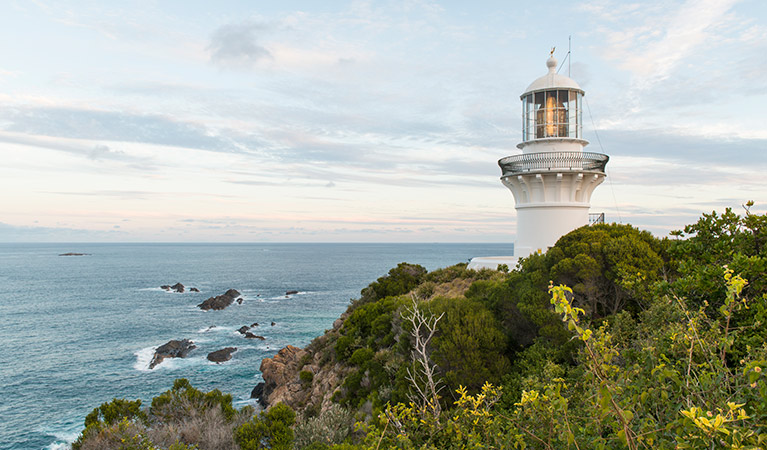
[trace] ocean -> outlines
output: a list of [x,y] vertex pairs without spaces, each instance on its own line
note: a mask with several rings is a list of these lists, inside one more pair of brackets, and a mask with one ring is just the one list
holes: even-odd
[[[431,270],[467,261],[474,256],[513,254],[513,244],[72,244],[0,244],[0,341],[5,349],[0,356],[0,450],[65,449],[80,433],[85,415],[100,404],[116,398],[140,399],[145,403],[171,387],[174,379],[186,377],[195,387],[205,391],[217,388],[233,395],[237,407],[251,403],[250,392],[261,379],[259,363],[288,344],[302,347],[326,330],[363,288],[401,262],[417,263]],[[185,359],[168,359],[152,370],[147,369],[154,349],[171,339],[191,339],[197,347]],[[196,305],[231,288],[241,291],[244,301],[221,311],[201,311]],[[229,346],[238,347],[231,360],[219,365],[206,360],[207,353]],[[170,293],[159,288],[179,282],[202,292]],[[258,322],[252,331],[266,340],[245,339],[236,329]],[[86,253],[82,256],[57,256],[69,252]]]

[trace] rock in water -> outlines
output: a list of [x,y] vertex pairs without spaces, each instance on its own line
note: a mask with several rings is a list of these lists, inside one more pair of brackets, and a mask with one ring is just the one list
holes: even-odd
[[250,332],[246,332],[245,334],[245,338],[256,339],[263,340],[267,339],[265,337],[258,335],[256,335]]
[[289,290],[288,292],[287,290],[285,296],[290,295],[296,294],[300,291],[294,290]]
[[232,353],[238,349],[235,347],[226,347],[226,348],[212,352],[207,355],[207,359],[213,362],[217,363],[221,363],[230,360]]
[[171,289],[178,293],[182,293],[186,290],[185,289],[184,285],[179,282],[172,286],[171,285]]
[[237,331],[242,334],[246,334],[244,333],[248,332],[249,328],[248,326],[241,326]]
[[190,351],[196,347],[192,341],[188,339],[184,339],[182,340],[172,340],[156,349],[154,356],[149,365],[149,369],[153,369],[157,365],[161,363],[165,358],[184,358]]
[[195,287],[192,287],[188,290],[191,292],[200,292],[200,290],[199,289]]
[[236,289],[230,289],[221,295],[209,298],[197,306],[204,310],[222,310],[224,309],[233,303],[235,299],[241,295]]
[[265,384],[264,382],[259,382],[254,388],[251,393],[251,398],[257,398],[262,407],[266,407],[266,404],[262,402],[263,393]]

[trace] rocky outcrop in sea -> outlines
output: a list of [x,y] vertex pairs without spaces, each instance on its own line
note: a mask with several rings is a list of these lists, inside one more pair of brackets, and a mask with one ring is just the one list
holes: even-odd
[[165,344],[157,348],[148,368],[152,369],[167,358],[181,358],[186,357],[189,352],[197,346],[189,339],[184,339],[182,340],[172,340]]
[[222,295],[211,297],[206,300],[197,306],[203,310],[222,310],[229,306],[236,300],[242,304],[241,293],[235,289],[229,289]]
[[[180,293],[184,293],[185,291],[185,286],[181,283],[179,282],[171,286],[169,285],[164,285],[160,286],[161,289],[172,292]],[[199,292],[196,288],[191,288],[190,291],[194,291],[195,290]]]
[[231,355],[238,349],[235,347],[226,347],[226,348],[215,351],[208,354],[207,357],[208,360],[217,363],[222,363],[230,360],[232,356]]

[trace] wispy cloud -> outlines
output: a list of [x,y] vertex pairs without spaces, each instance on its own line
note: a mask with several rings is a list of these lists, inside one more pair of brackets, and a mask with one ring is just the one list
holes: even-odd
[[0,222],[0,242],[88,242],[97,241],[101,239],[110,241],[119,240],[121,236],[125,236],[121,230],[115,228],[103,229],[88,229],[69,227],[18,226]]
[[635,75],[634,83],[637,88],[647,88],[670,77],[673,71],[683,61],[697,53],[697,48],[716,39],[716,34],[720,29],[723,17],[740,0],[686,0],[683,4],[665,2],[643,3],[627,3],[613,1],[588,3],[583,8],[599,16],[608,23],[612,22],[617,28],[604,30],[607,37],[608,57],[618,60],[621,67],[630,71]]
[[[69,108],[26,107],[6,110],[0,113],[0,120],[6,123],[1,127],[6,131],[29,135],[59,137],[75,139],[100,140],[128,142],[136,142],[221,151],[238,151],[231,143],[214,135],[202,125],[189,122],[184,122],[157,115],[126,113],[128,112]],[[98,144],[90,150],[96,156],[103,156],[111,153]]]
[[94,160],[111,160],[132,163],[145,163],[149,161],[145,158],[137,157],[126,153],[120,150],[113,149],[106,145],[102,144],[88,144],[80,142],[71,141],[67,141],[17,133],[0,132],[0,142],[10,143],[45,148],[85,157]]

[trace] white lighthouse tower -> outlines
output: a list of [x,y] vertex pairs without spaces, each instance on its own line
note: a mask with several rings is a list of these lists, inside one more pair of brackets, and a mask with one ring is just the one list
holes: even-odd
[[545,252],[563,235],[579,227],[589,224],[590,199],[594,190],[606,178],[605,169],[609,157],[604,154],[585,152],[584,147],[589,144],[582,136],[582,98],[585,93],[573,79],[556,73],[557,61],[552,55],[546,62],[548,73],[532,82],[520,97],[522,101],[522,142],[517,145],[522,154],[505,157],[498,162],[502,172],[501,181],[513,193],[517,215],[517,239],[515,243],[513,256],[483,257],[473,258],[468,267],[473,269],[486,268],[496,269],[500,263],[513,268],[520,257],[525,257],[535,252]]

